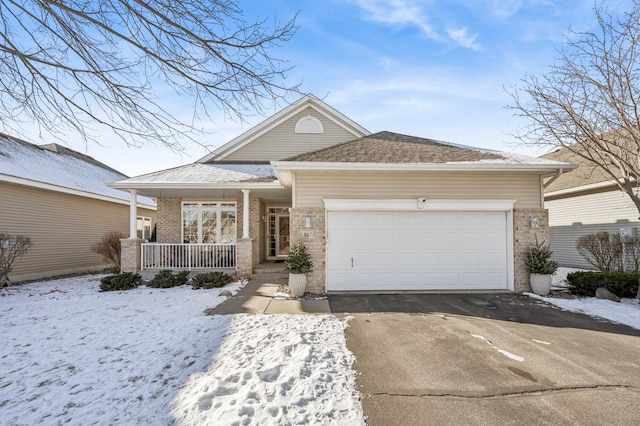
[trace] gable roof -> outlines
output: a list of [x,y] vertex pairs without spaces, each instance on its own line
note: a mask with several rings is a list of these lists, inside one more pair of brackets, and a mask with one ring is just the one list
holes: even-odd
[[[111,188],[105,185],[109,182],[127,177],[123,174],[86,155],[56,144],[52,144],[40,146],[0,133],[0,181],[36,187],[114,202],[129,204],[129,194],[119,190]],[[138,202],[149,208],[155,208],[155,203],[151,198],[139,197]]]
[[370,134],[370,132],[358,124],[313,95],[307,94],[287,107],[235,138],[198,160],[197,162],[202,163],[217,162],[224,161],[226,157],[239,149],[252,142],[269,131],[307,108],[311,108],[352,134],[355,138]]

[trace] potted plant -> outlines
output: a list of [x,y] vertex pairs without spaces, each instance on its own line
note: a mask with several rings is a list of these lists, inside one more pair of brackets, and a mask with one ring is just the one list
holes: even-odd
[[530,247],[525,255],[525,268],[530,274],[530,284],[533,292],[539,295],[546,296],[550,291],[552,280],[552,276],[556,271],[559,264],[555,261],[551,260],[552,252],[547,244],[538,242],[536,237],[536,244]]
[[292,245],[289,254],[288,260],[284,262],[284,266],[285,272],[289,273],[289,287],[294,297],[300,297],[304,295],[306,287],[306,274],[313,271],[313,263],[305,245],[300,240]]

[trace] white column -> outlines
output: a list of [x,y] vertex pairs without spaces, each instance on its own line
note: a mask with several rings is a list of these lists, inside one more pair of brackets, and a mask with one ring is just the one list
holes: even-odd
[[249,238],[249,196],[250,190],[246,189],[243,189],[243,229],[242,238],[244,239]]
[[130,193],[130,234],[129,239],[137,239],[137,190],[131,188]]

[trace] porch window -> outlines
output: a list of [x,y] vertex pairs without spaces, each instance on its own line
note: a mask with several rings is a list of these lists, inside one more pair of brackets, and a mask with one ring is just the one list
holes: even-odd
[[144,240],[148,241],[151,237],[152,227],[151,225],[152,221],[150,217],[138,216],[137,219],[137,237]]
[[193,244],[212,243],[227,244],[236,243],[237,238],[236,231],[236,203],[222,202],[182,202],[182,224],[183,242]]

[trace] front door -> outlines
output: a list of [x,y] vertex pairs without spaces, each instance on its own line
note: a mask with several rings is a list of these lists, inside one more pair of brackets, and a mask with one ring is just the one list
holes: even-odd
[[276,228],[277,234],[276,241],[277,239],[276,250],[276,257],[285,257],[289,255],[290,243],[289,220],[289,214],[285,215],[277,215],[277,226]]
[[267,252],[267,259],[275,260],[288,257],[290,248],[290,227],[289,208],[285,207],[269,207],[268,212]]

